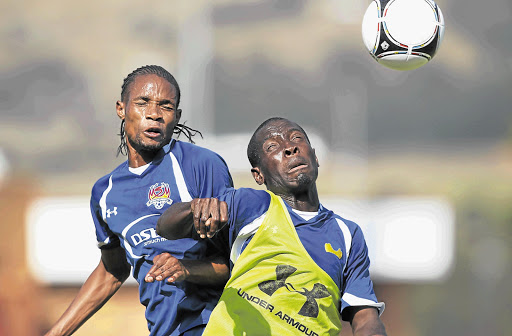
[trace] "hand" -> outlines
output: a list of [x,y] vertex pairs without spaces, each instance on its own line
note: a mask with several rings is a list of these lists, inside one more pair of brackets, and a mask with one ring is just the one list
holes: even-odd
[[165,252],[156,256],[153,260],[153,265],[145,277],[145,282],[163,281],[166,277],[168,283],[179,281],[183,281],[189,276],[189,272],[185,266],[183,265],[181,261],[170,254]]
[[191,209],[193,216],[193,224],[196,231],[201,238],[212,238],[223,225],[227,223],[228,219],[228,212],[227,203],[214,198],[201,198],[203,199],[196,198],[191,203]]

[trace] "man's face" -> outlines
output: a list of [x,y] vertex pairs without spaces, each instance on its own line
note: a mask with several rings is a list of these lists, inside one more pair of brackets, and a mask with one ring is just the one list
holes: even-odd
[[260,148],[260,162],[258,166],[253,169],[253,176],[259,184],[265,183],[268,189],[274,192],[281,193],[287,193],[295,191],[305,191],[315,183],[318,175],[318,162],[314,150],[311,146],[304,132],[297,124],[287,120],[277,120],[269,124],[258,132],[257,137]]
[[175,87],[165,79],[157,75],[139,75],[135,79],[129,86],[126,101],[121,102],[117,101],[117,112],[120,118],[125,120],[125,131],[128,147],[139,153],[143,151],[148,152],[154,152],[158,150],[170,141],[173,133],[173,129],[179,121],[182,111],[176,108],[177,93]]

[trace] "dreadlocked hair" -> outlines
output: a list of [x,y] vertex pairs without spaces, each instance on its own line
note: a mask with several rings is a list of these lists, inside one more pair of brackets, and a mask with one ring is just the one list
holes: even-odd
[[190,143],[195,144],[195,141],[191,138],[194,136],[198,134],[202,139],[203,137],[202,133],[198,130],[197,130],[185,125],[185,121],[183,124],[178,123],[175,127],[172,133],[178,135],[175,137],[179,138],[179,136],[183,133]]
[[[161,66],[155,65],[147,65],[140,67],[130,73],[124,80],[122,86],[121,99],[124,103],[128,100],[129,86],[134,82],[136,77],[142,75],[156,75],[168,81],[176,89],[176,109],[178,108],[181,95],[180,88],[174,76]],[[192,137],[198,134],[203,138],[202,133],[199,131],[183,124],[178,123],[172,132],[179,137],[182,133],[186,136],[189,142],[194,143]],[[117,150],[117,156],[120,154],[127,155],[127,145],[125,133],[125,120],[123,119],[120,126],[120,144]]]

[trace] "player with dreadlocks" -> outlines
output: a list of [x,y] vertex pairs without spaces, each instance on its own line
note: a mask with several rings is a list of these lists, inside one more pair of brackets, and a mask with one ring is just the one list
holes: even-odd
[[[127,98],[127,89],[137,76],[142,75],[150,75],[152,74],[157,75],[167,80],[176,90],[176,108],[179,106],[181,95],[180,89],[178,84],[174,77],[166,70],[160,66],[152,65],[148,65],[137,69],[130,73],[123,81],[121,95],[121,99],[124,103]],[[191,143],[195,143],[192,138],[194,135],[199,134],[202,138],[202,133],[185,125],[178,122],[175,126],[173,132],[178,137],[183,133]],[[127,156],[127,147],[125,133],[125,120],[122,118],[120,129],[121,144],[119,145],[117,155],[122,154]]]
[[[146,316],[150,335],[201,335],[212,311],[219,298],[223,286],[229,275],[227,261],[208,241],[191,239],[167,240],[157,235],[155,229],[158,218],[171,204],[199,198],[215,197],[224,193],[233,183],[224,160],[215,153],[193,144],[192,137],[201,132],[179,123],[182,111],[178,108],[180,99],[179,85],[171,74],[160,66],[150,65],[136,69],[126,77],[122,85],[121,100],[116,102],[117,115],[121,120],[121,143],[117,152],[128,156],[128,160],[97,181],[92,189],[91,210],[101,257],[98,265],[86,281],[69,307],[46,335],[70,335],[107,302],[129,276],[130,270],[139,284],[140,301],[146,308]],[[154,279],[145,275],[156,268],[164,272]],[[183,133],[191,143],[180,141],[172,138],[174,133],[178,136]]]

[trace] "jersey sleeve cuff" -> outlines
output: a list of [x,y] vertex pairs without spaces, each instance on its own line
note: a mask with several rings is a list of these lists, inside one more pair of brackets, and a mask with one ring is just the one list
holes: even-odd
[[99,241],[98,240],[97,245],[99,249],[104,249],[104,250],[118,247],[120,246],[120,242],[118,239],[112,240],[111,239],[107,237],[104,241]]
[[384,312],[385,308],[385,303],[383,302],[377,302],[369,299],[363,298],[361,298],[349,293],[345,293],[342,297],[341,302],[342,310],[348,307],[361,306],[366,306],[378,308],[379,316]]

